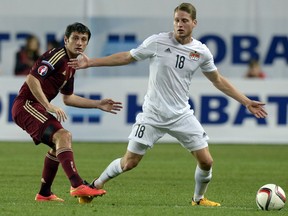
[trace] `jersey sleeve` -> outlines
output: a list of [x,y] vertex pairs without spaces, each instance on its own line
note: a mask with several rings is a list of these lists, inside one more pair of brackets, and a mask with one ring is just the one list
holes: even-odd
[[65,95],[69,95],[73,94],[74,90],[74,76],[71,78],[70,78],[60,91],[61,93]]
[[212,54],[209,49],[208,49],[206,45],[203,45],[203,47],[205,51],[204,61],[201,63],[200,67],[203,73],[204,72],[212,72],[216,70],[217,70],[217,68],[214,63],[214,59]]
[[138,48],[132,49],[131,48],[130,53],[134,59],[138,60],[137,61],[146,59],[151,57],[155,55],[157,48],[157,35],[152,35],[143,41],[142,44],[137,47]]
[[54,67],[48,62],[44,60],[39,59],[37,63],[32,67],[30,74],[31,74],[39,80],[43,80],[47,77],[48,77],[50,73],[54,70]]

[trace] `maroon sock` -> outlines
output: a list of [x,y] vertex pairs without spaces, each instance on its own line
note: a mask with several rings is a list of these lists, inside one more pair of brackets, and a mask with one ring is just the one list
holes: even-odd
[[42,177],[41,182],[42,182],[39,194],[43,196],[50,196],[51,194],[51,186],[58,170],[59,162],[57,158],[48,152],[44,160],[44,165],[42,173]]
[[69,179],[72,187],[77,187],[83,184],[83,180],[81,178],[78,173],[75,165],[74,158],[73,154],[72,149],[68,148],[61,148],[56,151],[56,153],[57,157],[62,166],[64,170],[64,171]]

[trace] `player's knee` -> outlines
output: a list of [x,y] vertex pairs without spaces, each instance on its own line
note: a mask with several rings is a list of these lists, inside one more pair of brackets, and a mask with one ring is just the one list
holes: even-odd
[[68,130],[62,129],[58,131],[54,134],[53,138],[55,145],[56,143],[56,148],[64,147],[68,147],[71,148],[72,146],[71,147],[72,139],[72,135]]
[[72,134],[67,130],[63,129],[59,131],[59,136],[60,134],[59,139],[61,139],[62,141],[71,142],[72,138]]
[[199,161],[199,164],[200,168],[207,171],[211,169],[213,164],[213,159],[211,158],[201,161]]
[[66,130],[65,131],[63,135],[63,139],[64,139],[71,143],[72,139],[72,135],[71,132],[70,132]]

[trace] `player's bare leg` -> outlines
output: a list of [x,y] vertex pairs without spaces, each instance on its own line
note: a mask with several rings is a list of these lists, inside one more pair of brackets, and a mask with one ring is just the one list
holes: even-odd
[[[143,145],[139,143],[134,143],[133,141],[129,141],[128,149],[123,157],[113,160],[101,174],[100,176],[91,183],[91,187],[92,186],[98,189],[99,189],[103,188],[105,183],[121,174],[122,173],[130,170],[136,167],[139,163],[143,157],[148,147]],[[86,197],[82,198],[82,197],[78,199],[80,204],[86,203],[90,203],[93,199],[93,197]],[[134,151],[138,153],[135,153],[130,151]]]
[[209,182],[212,178],[212,168],[213,160],[211,155],[208,149],[208,147],[205,148],[191,153],[196,157],[198,163],[195,172],[195,188],[194,195],[192,199],[192,205],[213,206],[220,206],[220,203],[208,200],[208,199],[203,197],[208,187]]
[[64,129],[59,129],[53,136],[53,143],[55,143],[56,147],[56,156],[59,161],[61,164],[66,175],[70,181],[71,185],[70,191],[70,195],[73,196],[79,197],[84,196],[97,196],[105,194],[107,192],[104,190],[98,190],[94,188],[89,187],[89,183],[88,186],[79,175],[74,161],[74,157],[72,149],[72,137],[70,132]]
[[122,173],[130,170],[136,167],[140,161],[142,159],[143,155],[139,155],[131,152],[127,150],[127,151],[123,157],[124,158],[120,158],[116,159],[109,164],[108,166],[102,173],[94,182],[93,180],[93,186],[99,189],[102,188],[103,188],[104,184],[111,179],[114,178]]

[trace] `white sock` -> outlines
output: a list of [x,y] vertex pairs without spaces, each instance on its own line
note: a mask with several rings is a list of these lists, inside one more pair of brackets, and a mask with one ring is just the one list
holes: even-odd
[[99,178],[94,181],[94,186],[99,189],[102,188],[103,188],[104,184],[105,183],[111,179],[117,176],[123,172],[120,161],[121,161],[121,158],[118,158],[111,162],[107,167],[102,173],[99,177]]
[[203,170],[197,165],[195,172],[195,190],[194,195],[193,197],[194,201],[198,201],[203,198],[206,191],[208,187],[208,185],[212,177],[212,168],[208,171]]

